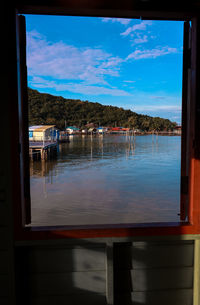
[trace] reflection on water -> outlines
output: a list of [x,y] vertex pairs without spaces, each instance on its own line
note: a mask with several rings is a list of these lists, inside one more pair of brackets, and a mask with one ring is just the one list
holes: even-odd
[[177,136],[172,137],[151,135],[145,136],[108,135],[104,136],[70,136],[70,143],[63,143],[58,146],[58,160],[46,161],[33,161],[30,168],[31,179],[32,225],[52,225],[95,224],[160,222],[167,221],[178,221],[180,184],[180,148],[181,138]]

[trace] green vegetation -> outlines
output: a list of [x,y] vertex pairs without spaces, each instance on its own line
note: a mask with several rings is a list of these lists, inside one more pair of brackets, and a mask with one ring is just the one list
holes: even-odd
[[112,127],[117,126],[128,127],[138,129],[145,131],[150,131],[154,130],[158,131],[171,130],[176,126],[176,123],[170,121],[170,120],[157,117],[152,117],[145,115],[141,115],[131,111],[132,110],[125,110],[122,108],[111,106],[106,106],[96,103],[86,101],[67,99],[60,96],[59,97],[44,93],[37,92],[39,91],[28,88],[29,112],[29,125],[50,124],[55,124],[59,129],[63,129],[65,125],[72,126],[83,127],[88,123],[92,123],[103,126],[108,126]]

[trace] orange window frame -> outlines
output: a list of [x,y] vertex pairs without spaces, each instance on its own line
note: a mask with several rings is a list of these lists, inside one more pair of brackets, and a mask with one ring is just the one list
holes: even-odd
[[[190,43],[191,53],[190,73],[188,78],[187,67],[183,68],[183,88],[183,105],[186,110],[183,114],[182,121],[184,133],[182,140],[182,155],[184,153],[184,158],[182,157],[182,176],[189,176],[182,185],[182,189],[185,189],[184,183],[187,183],[188,192],[183,192],[181,208],[181,220],[183,220],[188,216],[187,222],[170,223],[161,223],[110,225],[65,226],[43,227],[25,227],[25,223],[30,219],[30,208],[29,193],[30,189],[28,173],[28,167],[26,162],[28,155],[28,137],[25,130],[28,121],[26,115],[27,100],[26,87],[26,82],[25,55],[23,51],[23,46],[20,45],[20,35],[25,39],[23,31],[21,33],[18,16],[13,23],[15,26],[15,39],[13,40],[17,45],[17,53],[13,52],[13,58],[15,58],[17,64],[14,68],[16,75],[16,97],[13,102],[12,121],[12,128],[13,132],[12,145],[12,168],[13,188],[12,186],[14,213],[14,231],[16,240],[42,240],[72,238],[118,237],[145,236],[181,235],[184,234],[200,234],[200,228],[200,157],[200,91],[197,85],[200,78],[200,44],[200,21],[197,17],[190,18],[192,23],[191,32],[191,39],[186,41],[187,47]],[[26,8],[20,8],[19,12],[26,13],[34,13],[34,7]],[[50,11],[36,8],[36,13],[48,14],[52,14],[52,7]],[[159,13],[153,13],[149,19],[158,19]],[[83,9],[72,15],[86,15]],[[94,12],[86,14],[92,16],[97,16],[98,14]],[[167,15],[160,19],[170,20]],[[57,13],[56,7],[54,13],[61,14],[59,9]],[[133,16],[133,12],[131,12],[129,17]],[[134,13],[134,18],[139,17]],[[106,12],[107,17],[111,15]]]

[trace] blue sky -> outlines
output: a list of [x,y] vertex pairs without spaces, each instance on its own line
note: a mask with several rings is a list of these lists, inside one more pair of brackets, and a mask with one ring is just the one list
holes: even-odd
[[86,100],[93,102],[98,102],[104,105],[112,105],[129,109],[138,113],[167,118],[178,123],[181,121],[182,68],[183,22],[109,18],[53,16],[26,15],[27,33],[27,50],[28,86],[41,92],[45,92],[67,98]]

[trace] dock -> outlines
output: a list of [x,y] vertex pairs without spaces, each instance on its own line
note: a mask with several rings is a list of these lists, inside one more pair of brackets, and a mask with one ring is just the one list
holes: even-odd
[[57,141],[52,142],[48,142],[38,141],[39,142],[34,141],[30,141],[29,144],[29,155],[31,160],[46,160],[54,158],[57,156]]

